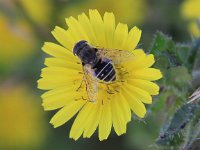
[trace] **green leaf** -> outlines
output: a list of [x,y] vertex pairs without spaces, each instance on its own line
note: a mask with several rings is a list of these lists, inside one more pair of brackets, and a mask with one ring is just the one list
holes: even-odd
[[181,63],[189,68],[188,64],[189,62],[188,61],[191,50],[190,52],[191,48],[192,45],[190,44],[182,44],[178,43],[177,45],[176,43],[176,52],[177,56],[176,54],[178,60],[180,61],[178,62],[182,62]]
[[197,139],[200,135],[200,103],[196,103],[195,106],[196,104],[197,110],[196,108],[194,115],[193,113],[193,118],[190,122],[188,130],[185,134],[185,141],[182,147],[186,149],[191,149],[191,147],[194,147],[196,141],[196,137]]
[[188,65],[187,63],[188,68],[190,71],[191,73],[193,70],[197,70],[200,69],[199,65],[200,67],[200,38],[194,41],[193,42],[191,47],[190,52],[188,55]]
[[179,43],[175,43],[172,39],[172,38],[166,35],[161,32],[157,32],[154,36],[154,37],[151,48],[150,49],[150,53],[154,54],[156,59],[156,61],[157,59],[159,64],[163,64],[162,61],[166,64],[161,67],[168,68],[174,67],[182,65],[186,66],[191,72],[191,69],[195,61],[195,58],[200,58],[200,57],[196,57],[198,46],[199,48],[200,43],[200,39],[195,41],[195,43],[189,43],[185,44]]
[[[180,66],[178,67],[169,69],[167,73],[167,78],[166,80],[168,81],[166,81],[168,85],[172,85],[178,88],[180,91],[180,93],[183,89],[188,89],[188,88],[190,85],[190,83],[192,79],[191,74],[190,75],[186,67],[182,66]],[[185,90],[183,91],[186,92]]]
[[165,51],[167,49],[169,49],[167,48],[174,45],[174,44],[171,39],[171,38],[165,35],[161,32],[157,32],[154,36],[153,45],[152,43],[151,53],[156,54],[161,54],[161,52]]
[[191,82],[192,78],[191,75],[191,71],[190,73],[188,68],[192,66],[188,64],[188,61],[192,44],[176,44],[172,39],[172,38],[166,35],[161,32],[157,32],[154,37],[151,48],[151,53],[155,55],[156,62],[154,66],[155,68],[159,68],[164,76],[160,83],[165,89],[169,89],[173,90],[175,95],[178,97],[183,97],[180,99],[186,100],[188,95],[188,90],[191,86]]
[[193,103],[188,103],[179,108],[174,114],[171,120],[171,121],[168,120],[167,122],[171,122],[168,124],[164,124],[162,128],[162,130],[158,139],[156,142],[158,145],[163,146],[175,146],[179,145],[184,142],[184,137],[183,135],[184,129],[191,120],[193,119],[197,109],[198,107],[199,109],[198,105],[197,105]]
[[151,113],[157,114],[158,112],[162,110],[165,106],[165,101],[169,95],[171,93],[167,92],[165,92],[163,93],[156,97],[156,98],[153,102],[153,104],[149,106],[149,111],[151,111]]
[[194,46],[191,52],[189,59],[191,63],[190,63],[193,70],[192,71],[192,78],[193,76],[192,84],[194,88],[194,89],[200,86],[200,38],[198,39],[194,42]]
[[156,142],[157,145],[160,146],[179,146],[184,140],[183,134],[181,133],[177,133],[172,135],[166,135],[168,136],[164,135],[160,136],[158,140]]
[[[157,32],[154,37],[154,38],[151,49],[150,53],[154,54],[155,57],[159,62],[158,63],[162,62],[163,60],[165,62],[167,66],[166,66],[167,68],[176,66],[180,65],[180,63],[176,57],[175,48],[175,44],[171,38],[165,35],[161,32]],[[162,61],[159,61],[161,59]]]

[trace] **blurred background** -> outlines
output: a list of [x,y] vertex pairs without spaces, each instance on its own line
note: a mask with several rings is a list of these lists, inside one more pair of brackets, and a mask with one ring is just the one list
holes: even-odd
[[[197,19],[200,18],[200,4],[199,0],[120,0],[33,0],[0,0],[0,150],[53,150],[57,149],[62,150],[70,149],[79,150],[101,149],[130,150],[135,149],[139,150],[154,149],[159,149],[154,142],[159,135],[159,130],[166,116],[165,111],[168,106],[163,104],[165,102],[155,103],[160,107],[153,105],[149,109],[148,114],[144,122],[135,119],[128,125],[127,134],[118,137],[113,131],[107,141],[99,142],[97,133],[90,139],[80,139],[76,141],[68,138],[73,119],[66,124],[56,129],[55,129],[48,123],[54,112],[44,112],[41,104],[41,100],[40,96],[43,92],[37,89],[37,79],[39,79],[40,71],[44,66],[43,63],[46,56],[40,49],[45,41],[49,41],[56,42],[51,34],[51,30],[57,25],[67,29],[64,18],[71,16],[75,16],[83,12],[88,13],[88,9],[98,9],[102,15],[106,11],[114,12],[117,22],[127,23],[131,27],[137,25],[143,32],[141,42],[141,47],[147,51],[151,44],[152,39],[156,31],[161,31],[173,37],[176,42],[185,43],[192,40],[196,37],[200,36]],[[165,99],[165,95],[155,97],[155,101]]]

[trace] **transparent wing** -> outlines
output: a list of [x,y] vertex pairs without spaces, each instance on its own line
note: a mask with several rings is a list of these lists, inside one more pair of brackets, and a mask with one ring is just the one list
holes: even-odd
[[85,82],[86,86],[86,89],[89,101],[91,102],[95,102],[97,100],[98,88],[98,83],[97,79],[93,76],[93,73],[91,69],[86,65],[84,65],[83,68],[84,78],[83,78]]
[[135,59],[135,57],[133,53],[129,51],[125,50],[112,50],[102,49],[98,49],[97,54],[99,57],[106,58],[112,60],[113,63],[115,64],[119,64],[119,63],[131,61]]

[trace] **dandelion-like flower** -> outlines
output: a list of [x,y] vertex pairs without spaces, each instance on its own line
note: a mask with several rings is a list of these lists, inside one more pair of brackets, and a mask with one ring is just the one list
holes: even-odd
[[200,18],[200,12],[199,8],[200,2],[199,0],[185,0],[181,6],[182,12],[182,14],[186,19],[190,20],[191,19],[195,19]]
[[37,149],[41,148],[45,141],[48,130],[46,129],[47,125],[44,120],[45,118],[44,113],[41,109],[37,102],[38,102],[37,97],[34,96],[27,86],[23,85],[13,85],[9,84],[1,84],[0,87],[0,123],[1,121],[0,128],[0,149],[18,149],[22,150],[29,149]]
[[200,35],[200,11],[199,7],[200,5],[200,1],[198,0],[185,0],[181,6],[181,11],[182,15],[186,20],[190,21],[188,28],[191,34],[195,37],[199,37]]
[[[118,136],[126,132],[126,126],[129,121],[131,121],[131,110],[139,117],[142,118],[146,115],[146,109],[144,104],[152,104],[152,95],[157,95],[159,91],[159,86],[150,81],[161,79],[162,75],[158,69],[150,68],[154,63],[154,57],[152,54],[146,55],[142,49],[135,49],[141,37],[141,30],[134,26],[129,32],[126,24],[119,23],[115,27],[115,18],[113,13],[106,12],[103,17],[103,19],[97,10],[89,10],[89,17],[84,13],[78,16],[78,20],[73,17],[65,19],[68,26],[67,31],[57,26],[52,33],[57,40],[62,46],[48,42],[44,44],[43,50],[48,54],[54,57],[46,58],[45,62],[46,68],[42,69],[41,78],[38,82],[38,86],[40,89],[49,90],[42,95],[44,110],[51,110],[60,109],[53,117],[50,122],[55,127],[61,126],[77,114],[70,132],[70,137],[76,140],[83,134],[83,138],[90,138],[98,127],[99,139],[102,140],[107,139],[111,131],[112,125]],[[82,90],[76,90],[79,88],[83,78],[83,71],[81,62],[72,52],[75,44],[81,40],[85,40],[92,46],[109,50],[122,50],[131,52],[134,56],[133,60],[115,65],[116,77],[116,81],[110,84],[99,82],[98,85],[98,96],[96,102],[92,102],[88,101],[87,91],[84,84]],[[108,92],[108,90],[115,91],[112,93]]]
[[0,66],[4,66],[4,65],[8,67],[4,69],[9,69],[15,67],[16,67],[16,63],[20,63],[19,62],[24,60],[29,57],[33,54],[33,51],[34,45],[36,41],[33,35],[33,31],[28,23],[24,20],[20,18],[16,18],[16,21],[13,22],[13,20],[0,13],[0,50]]

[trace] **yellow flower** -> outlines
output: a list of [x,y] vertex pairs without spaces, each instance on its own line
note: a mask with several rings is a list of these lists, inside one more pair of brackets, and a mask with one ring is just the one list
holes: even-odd
[[183,14],[184,18],[189,19],[195,19],[200,18],[200,11],[199,7],[200,5],[200,1],[198,0],[184,0],[186,1],[182,4],[181,8],[182,12],[182,16]]
[[198,20],[200,20],[200,11],[199,7],[200,5],[200,1],[198,0],[185,0],[185,2],[181,5],[181,9],[182,15],[185,19],[190,21],[189,26],[190,27],[188,27],[191,34],[195,37],[199,37],[200,35],[200,30],[197,23],[195,22]]
[[0,50],[0,64],[11,65],[15,64],[16,67],[16,62],[18,62],[29,56],[34,52],[33,49],[35,42],[36,42],[33,36],[33,33],[31,28],[30,27],[24,20],[20,19],[16,19],[16,20],[14,23],[8,18],[2,14],[0,14]]
[[44,114],[38,104],[35,97],[31,94],[27,87],[23,85],[18,86],[2,85],[0,87],[0,122],[0,149],[18,149],[22,150],[29,149],[38,149],[44,141],[46,130],[47,132],[46,128],[44,118],[45,120]]
[[[102,20],[101,16],[97,10],[89,10],[89,18],[83,13],[76,19],[72,17],[65,19],[68,26],[67,31],[57,26],[52,33],[54,36],[62,46],[48,42],[44,44],[43,50],[54,58],[46,58],[45,62],[46,68],[42,69],[41,78],[38,82],[39,89],[50,90],[42,95],[44,110],[51,110],[60,109],[51,120],[50,123],[57,127],[62,125],[65,123],[78,113],[70,131],[70,137],[76,140],[83,134],[83,138],[90,138],[98,127],[100,140],[107,139],[113,126],[118,136],[126,132],[126,126],[129,121],[131,121],[131,109],[138,117],[143,118],[146,113],[145,104],[152,104],[152,99],[151,95],[157,95],[159,91],[159,87],[151,81],[157,80],[162,77],[161,73],[158,69],[148,68],[154,64],[154,57],[152,54],[146,55],[142,49],[135,49],[141,37],[141,30],[134,26],[128,33],[128,28],[126,24],[119,23],[115,27],[115,18],[113,13],[105,13]],[[116,67],[117,77],[117,81],[109,85],[109,89],[113,89],[119,91],[109,95],[108,89],[108,85],[105,83],[98,83],[98,97],[95,103],[90,102],[83,99],[88,99],[87,97],[86,90],[78,91],[77,90],[82,80],[82,66],[79,59],[73,55],[72,51],[74,44],[81,40],[87,40],[92,46],[108,49],[118,49],[133,52],[135,59],[128,63],[123,63]],[[124,73],[125,70],[128,73]],[[122,82],[118,80],[124,80]]]
[[190,34],[191,32],[193,36],[196,37],[200,37],[200,28],[197,23],[198,22],[192,22],[189,24],[189,28]]
[[50,21],[51,18],[50,17],[53,7],[52,6],[52,2],[48,0],[36,0],[32,1],[22,0],[18,0],[29,17],[36,23],[40,25],[48,25]]

